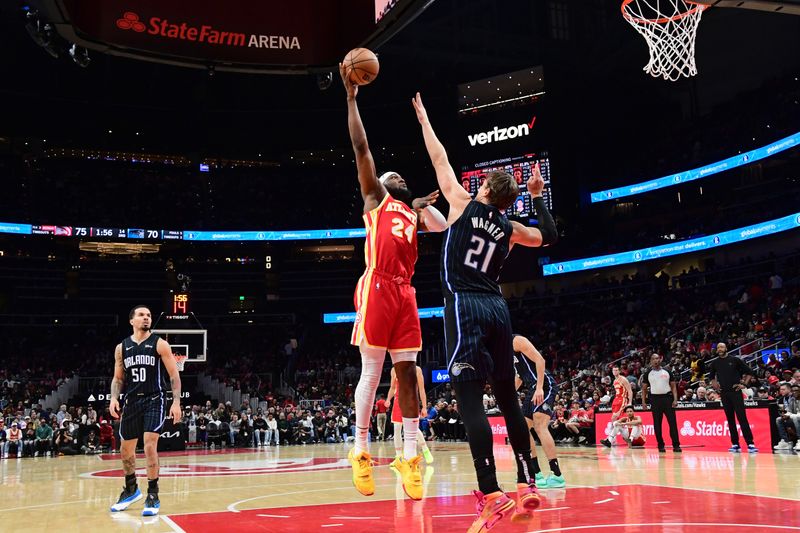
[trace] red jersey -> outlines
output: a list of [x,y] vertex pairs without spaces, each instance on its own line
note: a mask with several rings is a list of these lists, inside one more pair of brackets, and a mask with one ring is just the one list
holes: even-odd
[[417,215],[413,210],[403,203],[394,199],[388,192],[379,205],[374,209],[363,215],[366,228],[365,260],[367,271],[371,269],[393,276],[397,276],[406,280],[410,280],[414,273],[414,266],[418,258],[417,241]]
[[376,411],[378,414],[382,414],[387,412],[387,408],[385,400],[381,399],[376,402]]
[[615,395],[614,402],[615,404],[620,403],[626,405],[630,402],[628,396],[627,388],[619,381],[615,378],[614,383]]
[[363,342],[369,347],[393,351],[419,351],[421,347],[421,332],[414,288],[410,284],[417,258],[417,214],[403,203],[395,200],[388,193],[378,206],[364,215],[366,230],[365,258],[366,270],[359,280],[354,297],[356,315],[351,340],[352,345],[360,346]]

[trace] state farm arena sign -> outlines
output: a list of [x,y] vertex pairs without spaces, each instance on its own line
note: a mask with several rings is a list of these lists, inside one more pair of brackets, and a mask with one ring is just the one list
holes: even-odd
[[[676,409],[676,415],[680,444],[687,447],[699,447],[705,450],[726,450],[731,446],[730,433],[726,416],[719,403],[713,402],[693,402],[697,407]],[[765,452],[772,449],[770,418],[770,409],[765,405],[759,406],[754,402],[748,402],[747,415],[754,438],[756,447]],[[637,410],[635,414],[642,418],[646,448],[658,448],[654,432],[652,412]],[[595,426],[596,442],[607,437],[611,430],[611,412],[595,412]],[[662,423],[662,435],[667,446],[671,446],[667,421],[665,416]],[[741,445],[744,446],[745,442],[740,428],[737,424],[737,430]],[[617,445],[627,445],[619,435]]]
[[[348,4],[327,0],[273,0],[269,2],[256,2],[249,0],[227,0],[223,2],[172,0],[168,2],[152,0],[132,0],[117,2],[102,0],[63,0],[61,13],[68,24],[57,25],[59,31],[67,38],[87,47],[121,55],[142,53],[146,60],[148,54],[162,58],[189,59],[197,63],[272,65],[333,65],[351,48],[357,45],[375,30],[371,3],[360,0]],[[74,33],[75,39],[70,39],[69,32]]]

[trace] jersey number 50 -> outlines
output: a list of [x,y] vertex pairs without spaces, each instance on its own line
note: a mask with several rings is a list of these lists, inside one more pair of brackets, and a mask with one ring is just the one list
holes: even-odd
[[[479,270],[483,273],[486,273],[496,246],[495,242],[487,242],[484,238],[477,236],[472,236],[471,243],[471,248],[467,251],[464,263],[467,266]],[[480,257],[484,252],[484,248],[486,248],[485,256],[482,262],[480,262]]]
[[132,376],[132,382],[146,382],[146,368],[131,368]]

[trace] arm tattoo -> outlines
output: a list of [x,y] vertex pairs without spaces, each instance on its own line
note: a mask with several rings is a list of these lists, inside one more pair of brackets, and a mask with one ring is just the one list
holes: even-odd
[[180,376],[176,371],[176,375],[170,377],[170,381],[173,398],[173,401],[179,401],[181,397],[181,381]]
[[122,348],[120,344],[115,351],[115,376],[112,380],[111,385],[111,397],[117,401],[121,392],[122,385],[123,381],[116,377],[116,367],[123,367],[122,356]]

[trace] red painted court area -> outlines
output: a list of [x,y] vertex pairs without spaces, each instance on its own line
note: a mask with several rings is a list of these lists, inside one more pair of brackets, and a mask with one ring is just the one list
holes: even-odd
[[[506,518],[492,530],[499,532],[619,531],[630,533],[707,531],[709,527],[728,532],[780,531],[800,531],[800,502],[719,492],[641,485],[626,485],[543,491],[544,503],[527,524],[515,525]],[[400,532],[407,533],[465,532],[474,518],[475,500],[472,496],[461,495],[450,497],[435,497],[416,502],[405,500],[364,501],[356,503],[317,505],[225,512],[173,515],[168,518],[188,533],[214,531],[268,531],[272,533],[293,533],[327,531],[346,531],[350,533]]]

